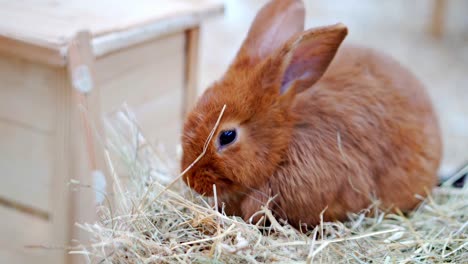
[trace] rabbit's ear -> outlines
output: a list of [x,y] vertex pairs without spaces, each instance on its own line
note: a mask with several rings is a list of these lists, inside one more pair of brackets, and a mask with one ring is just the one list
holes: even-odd
[[266,58],[283,45],[294,35],[304,30],[305,10],[302,0],[272,0],[259,11],[249,31],[247,36],[238,53],[236,61],[241,63],[256,64]]
[[279,67],[274,65],[280,65],[279,71],[275,69],[275,73],[279,73],[279,77],[274,81],[278,82],[281,81],[280,88],[281,95],[286,92],[293,86],[296,93],[301,92],[310,87],[322,77],[335,55],[340,45],[347,34],[347,28],[342,24],[337,24],[331,26],[316,28],[306,31],[291,40],[283,46],[283,48],[273,55],[269,67]]

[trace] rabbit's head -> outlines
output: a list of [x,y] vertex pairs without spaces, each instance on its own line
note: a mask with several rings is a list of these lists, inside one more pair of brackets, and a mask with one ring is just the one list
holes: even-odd
[[257,15],[246,38],[233,62],[224,76],[205,91],[187,117],[184,127],[182,141],[183,152],[182,169],[186,168],[202,153],[205,141],[215,124],[223,105],[227,107],[212,140],[209,144],[205,154],[184,177],[184,181],[197,192],[209,196],[213,195],[213,183],[222,196],[254,189],[266,181],[280,164],[284,152],[287,148],[297,119],[290,110],[294,104],[296,96],[314,84],[323,75],[347,33],[347,28],[341,24],[304,31],[304,9],[302,1],[292,0],[273,0],[263,7]]

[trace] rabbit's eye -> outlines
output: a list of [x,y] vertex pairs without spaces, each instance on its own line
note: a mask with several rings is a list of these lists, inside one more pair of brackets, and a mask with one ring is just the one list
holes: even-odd
[[222,148],[223,147],[230,144],[234,142],[237,136],[236,130],[232,129],[234,130],[226,130],[221,132],[219,136],[219,144]]

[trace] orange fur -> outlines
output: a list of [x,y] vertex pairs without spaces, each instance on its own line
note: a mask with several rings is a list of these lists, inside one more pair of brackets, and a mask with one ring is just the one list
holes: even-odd
[[[368,206],[374,196],[380,199],[385,207],[397,207],[403,210],[414,208],[418,202],[416,194],[423,195],[435,185],[441,156],[441,144],[439,128],[432,106],[424,88],[412,74],[390,58],[370,49],[347,45],[338,49],[348,30],[341,24],[301,32],[302,21],[289,19],[287,25],[277,22],[279,18],[304,16],[302,2],[297,0],[273,0],[261,10],[235,60],[225,75],[205,92],[187,118],[182,138],[183,150],[182,168],[186,168],[202,151],[204,141],[214,124],[223,105],[227,107],[216,135],[226,129],[237,128],[239,136],[236,142],[221,150],[213,139],[205,155],[184,177],[185,182],[198,192],[209,196],[213,194],[213,184],[216,184],[220,201],[225,203],[227,213],[239,215],[247,219],[272,197],[271,209],[277,216],[288,220],[293,226],[318,224],[321,211],[326,208],[324,220],[345,220],[347,212],[356,212]],[[263,45],[275,36],[278,42],[275,49]]]

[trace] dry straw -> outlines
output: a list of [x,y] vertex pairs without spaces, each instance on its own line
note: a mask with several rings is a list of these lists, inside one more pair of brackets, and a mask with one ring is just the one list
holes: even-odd
[[[91,243],[77,247],[73,254],[81,254],[91,263],[268,263],[272,262],[291,263],[466,263],[468,259],[468,188],[456,189],[448,187],[437,188],[417,209],[408,214],[387,214],[379,210],[376,204],[359,214],[350,214],[348,222],[322,222],[312,230],[302,233],[274,218],[270,211],[263,209],[264,216],[270,219],[271,225],[266,227],[245,223],[242,219],[225,215],[214,209],[219,206],[193,192],[180,183],[175,162],[160,151],[151,147],[144,139],[130,112],[125,109],[107,120],[109,134],[108,151],[120,183],[114,195],[108,194],[108,200],[113,200],[112,204],[105,204],[100,209],[101,222],[92,224],[80,224],[79,227],[89,232],[93,238]],[[212,131],[207,141],[214,135]]]

